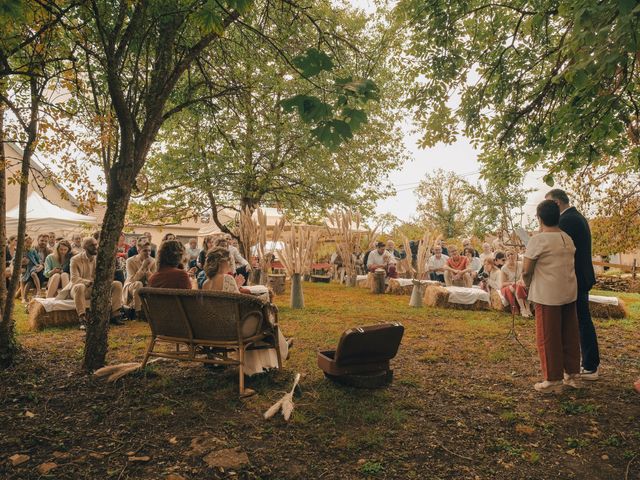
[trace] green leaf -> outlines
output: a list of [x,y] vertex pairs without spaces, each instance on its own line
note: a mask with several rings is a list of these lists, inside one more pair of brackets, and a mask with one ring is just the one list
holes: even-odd
[[547,174],[543,177],[543,181],[550,187],[553,187],[555,183],[554,178],[552,174]]
[[346,107],[342,111],[343,116],[345,120],[349,125],[352,131],[359,129],[362,124],[368,121],[366,113],[363,110]]
[[323,52],[315,48],[309,48],[305,53],[297,57],[292,60],[293,64],[299,69],[305,78],[310,78],[317,75],[323,71],[329,71],[333,69],[333,63],[330,57]]
[[221,12],[215,0],[208,0],[196,14],[195,17],[197,21],[201,26],[205,32],[213,32],[220,36],[224,35],[224,26],[222,20]]
[[242,15],[247,14],[253,5],[253,0],[227,0],[228,7],[235,10]]
[[335,119],[330,122],[336,132],[345,139],[349,139],[353,137],[352,129],[349,124],[341,120]]
[[637,1],[635,0],[618,0],[617,3],[620,14],[629,14],[637,5]]
[[306,123],[315,123],[328,118],[332,115],[333,110],[331,106],[314,96],[302,95],[297,95],[291,98],[282,100],[281,105],[285,112],[290,112],[296,109],[302,120]]

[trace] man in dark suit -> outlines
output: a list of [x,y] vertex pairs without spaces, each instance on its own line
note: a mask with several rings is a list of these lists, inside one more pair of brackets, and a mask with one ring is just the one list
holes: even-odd
[[560,189],[553,189],[544,197],[554,201],[559,207],[561,213],[559,227],[572,238],[576,249],[575,254],[575,267],[578,289],[576,305],[579,323],[582,363],[581,379],[586,380],[597,380],[599,363],[600,363],[597,337],[589,309],[589,291],[596,283],[592,260],[591,246],[592,242],[589,224],[583,215],[574,207],[570,206],[570,202],[566,192]]

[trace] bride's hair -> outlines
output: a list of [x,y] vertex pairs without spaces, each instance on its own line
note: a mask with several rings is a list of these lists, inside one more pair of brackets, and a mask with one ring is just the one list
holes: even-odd
[[230,263],[230,256],[228,248],[219,247],[215,247],[207,253],[205,262],[204,269],[206,276],[210,279],[219,273],[220,264],[224,262]]

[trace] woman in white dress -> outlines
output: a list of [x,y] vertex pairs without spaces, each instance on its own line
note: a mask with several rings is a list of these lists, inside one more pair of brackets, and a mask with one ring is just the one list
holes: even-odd
[[[234,277],[228,274],[230,263],[230,254],[228,249],[221,247],[215,247],[207,253],[204,268],[207,278],[203,285],[202,290],[220,291],[232,293],[252,294],[251,290],[241,286],[245,279],[240,275]],[[277,368],[277,356],[274,348],[249,350],[245,351],[245,373],[249,376],[263,372],[271,368]],[[287,340],[278,328],[278,339],[281,357],[283,360],[288,358],[291,339]],[[268,303],[268,294],[266,299],[262,295],[258,298]],[[273,321],[270,317],[267,321]]]

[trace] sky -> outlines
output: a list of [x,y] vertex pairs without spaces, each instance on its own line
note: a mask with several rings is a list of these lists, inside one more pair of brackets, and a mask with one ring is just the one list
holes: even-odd
[[[415,129],[412,120],[408,118],[402,126],[405,148],[411,160],[407,162],[398,169],[389,173],[389,180],[395,187],[397,193],[393,196],[379,201],[376,210],[377,214],[391,213],[402,220],[408,220],[415,215],[416,210],[415,206],[417,201],[414,190],[418,183],[422,179],[429,173],[439,168],[448,171],[453,171],[472,183],[476,183],[479,178],[480,165],[477,159],[478,153],[464,136],[460,136],[454,144],[439,144],[432,148],[421,150],[418,146],[419,133],[413,133]],[[536,204],[544,199],[544,195],[549,189],[541,179],[545,172],[537,171],[527,175],[524,187],[536,190],[531,193],[524,208],[525,216],[534,217]],[[375,2],[371,0],[351,0],[351,4],[370,13],[376,10]]]

